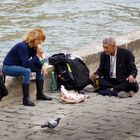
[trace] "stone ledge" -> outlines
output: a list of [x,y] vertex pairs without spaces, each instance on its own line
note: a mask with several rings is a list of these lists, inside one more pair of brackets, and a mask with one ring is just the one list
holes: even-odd
[[[22,77],[19,76],[19,77],[6,76],[6,80],[5,84],[8,89],[9,93],[8,96],[4,97],[0,103],[0,108],[8,105],[12,103],[14,103],[22,100],[22,83],[21,85],[22,81]],[[54,68],[52,67],[54,66],[48,65],[48,69],[49,73],[48,77],[46,77],[44,84],[44,92],[48,92],[46,91],[50,90],[51,78],[51,73]],[[35,99],[36,91],[35,80],[31,80],[30,87],[30,95],[31,95],[33,99]]]
[[[1,102],[0,103],[0,108],[16,102],[22,100],[22,96],[21,77],[15,78],[16,77],[11,77],[7,76],[6,81],[6,87],[7,87],[9,91],[9,95],[3,98]],[[95,71],[98,65],[100,54],[100,53],[102,50],[102,49],[101,45],[97,44],[96,46],[92,46],[92,45],[87,48],[73,52],[73,54],[75,54],[81,56],[82,56],[90,71],[92,73]],[[139,56],[140,52],[140,40],[139,35],[140,37],[140,31],[136,31],[128,34],[117,37],[117,44],[119,41],[119,45],[122,47],[126,47],[128,48],[134,53],[135,57]],[[51,80],[51,73],[54,68],[50,65],[48,65],[49,73],[48,77],[46,77],[44,85],[44,92],[46,92],[50,90]],[[36,92],[35,82],[33,81],[31,81],[30,88],[30,93],[33,98],[35,98],[35,90]]]

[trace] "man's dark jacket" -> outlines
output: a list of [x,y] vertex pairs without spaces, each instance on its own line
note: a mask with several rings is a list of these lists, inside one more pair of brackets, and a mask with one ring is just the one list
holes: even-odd
[[[129,75],[133,75],[134,78],[136,78],[137,74],[137,69],[135,64],[135,60],[134,56],[130,50],[123,48],[117,47],[116,65],[116,78],[120,81],[122,81],[126,79]],[[110,78],[110,56],[105,54],[105,52],[102,52],[101,55],[100,60],[100,64],[98,70],[97,69],[96,74],[103,78],[108,79]]]

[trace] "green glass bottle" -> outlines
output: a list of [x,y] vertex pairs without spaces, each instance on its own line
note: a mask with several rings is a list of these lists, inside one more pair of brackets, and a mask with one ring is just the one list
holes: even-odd
[[99,79],[95,79],[94,82],[94,88],[95,90],[99,89]]
[[55,74],[54,70],[53,72],[52,70],[51,77],[51,91],[56,91],[57,89],[57,80]]
[[44,58],[40,58],[40,62],[41,62],[43,66],[45,62],[45,59]]

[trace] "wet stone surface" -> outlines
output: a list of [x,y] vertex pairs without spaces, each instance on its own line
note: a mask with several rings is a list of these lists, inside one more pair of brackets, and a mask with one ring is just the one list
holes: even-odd
[[[63,104],[58,101],[59,93],[50,93],[53,97],[53,101],[35,101],[36,105],[35,107],[29,107],[23,106],[20,102],[8,106],[4,108],[0,109],[0,140],[88,140],[140,140],[140,93],[135,94],[133,98],[120,99],[116,97],[110,97],[98,95],[92,92],[94,90],[89,86],[86,93],[90,95],[90,98],[85,100],[85,102],[77,104]],[[62,118],[58,127],[52,131],[46,128],[39,127],[45,122],[53,118],[57,118],[58,117]],[[138,59],[137,64],[139,71],[140,69],[140,62]],[[138,80],[140,79],[140,75],[138,75]]]

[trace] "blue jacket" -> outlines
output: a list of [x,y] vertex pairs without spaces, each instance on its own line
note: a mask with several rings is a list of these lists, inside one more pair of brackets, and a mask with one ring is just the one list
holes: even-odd
[[36,55],[36,50],[34,48],[30,48],[25,41],[23,41],[19,43],[14,46],[8,53],[5,58],[3,62],[3,65],[7,65],[11,66],[13,65],[22,66],[28,68],[29,68],[33,71],[36,71],[41,69],[42,65],[42,64],[39,59]]

